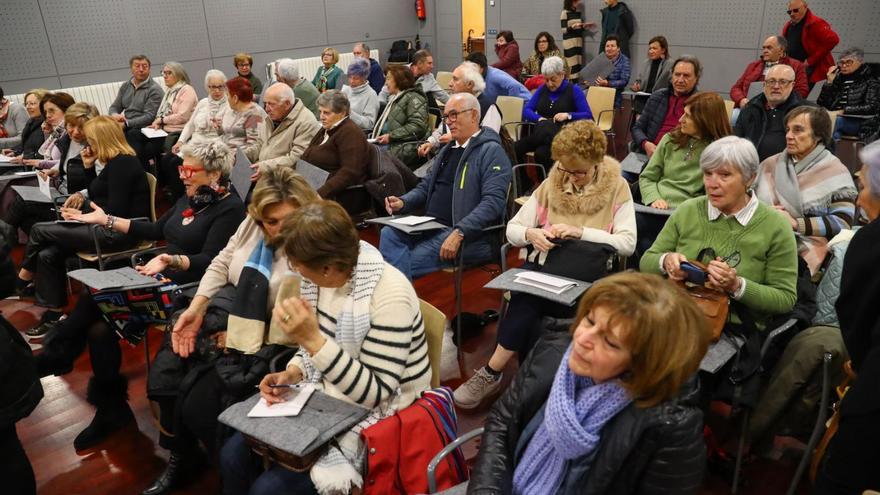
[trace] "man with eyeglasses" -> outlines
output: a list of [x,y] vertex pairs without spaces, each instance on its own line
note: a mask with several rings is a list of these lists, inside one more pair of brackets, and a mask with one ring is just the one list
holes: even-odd
[[786,65],[792,68],[795,72],[794,89],[802,98],[806,98],[809,92],[809,86],[803,63],[788,56],[786,52],[788,45],[787,41],[783,36],[769,36],[763,43],[761,57],[748,65],[741,76],[731,88],[730,93],[731,100],[735,102],[737,108],[744,108],[749,101],[748,94],[751,83],[764,81],[769,70],[777,64]]
[[412,235],[391,227],[383,227],[380,237],[380,250],[386,261],[396,267],[411,280],[452,265],[462,248],[466,264],[491,258],[491,248],[483,233],[484,228],[497,224],[502,220],[512,173],[510,162],[502,147],[499,135],[490,128],[480,126],[480,106],[476,97],[469,93],[457,93],[451,96],[444,108],[444,118],[453,139],[440,150],[429,173],[416,188],[401,197],[390,196],[385,199],[385,208],[390,215],[411,213],[423,209],[424,215],[432,217],[445,228]]
[[770,68],[764,80],[764,91],[750,100],[742,109],[734,127],[734,133],[751,141],[757,149],[761,161],[784,150],[786,146],[784,118],[789,110],[808,103],[794,90],[795,72],[789,65],[778,64]]
[[121,86],[114,101],[109,108],[110,117],[118,122],[127,136],[129,142],[140,139],[140,129],[151,124],[155,118],[164,94],[164,90],[150,77],[151,61],[144,55],[136,55],[130,58],[130,69],[133,77]]
[[844,136],[859,136],[863,139],[867,138],[868,130],[862,131],[865,123],[880,113],[880,82],[874,76],[868,65],[864,63],[864,52],[859,48],[852,47],[845,50],[841,55],[837,66],[829,68],[826,74],[826,82],[817,101],[819,105],[831,111],[842,111],[835,124],[833,138],[837,140]]
[[824,78],[829,68],[835,65],[831,52],[840,40],[838,35],[827,21],[816,15],[808,8],[806,0],[789,0],[787,12],[791,19],[783,26],[782,34],[788,42],[788,56],[806,64],[805,68],[811,86]]

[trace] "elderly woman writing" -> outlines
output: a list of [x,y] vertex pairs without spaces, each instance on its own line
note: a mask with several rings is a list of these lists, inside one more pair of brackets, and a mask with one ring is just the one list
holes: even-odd
[[412,286],[404,275],[384,261],[378,250],[358,238],[357,230],[347,214],[336,202],[321,201],[298,209],[285,224],[283,249],[291,266],[302,276],[300,296],[287,299],[274,307],[273,320],[301,347],[284,371],[267,375],[260,384],[260,393],[270,404],[282,401],[280,390],[269,386],[281,384],[310,383],[333,397],[372,409],[370,416],[331,443],[328,450],[307,473],[290,471],[276,465],[265,472],[254,469],[253,454],[239,433],[226,443],[221,454],[221,470],[226,494],[345,493],[365,485],[361,475],[365,454],[359,434],[363,428],[410,405],[430,384],[431,373],[419,301]]
[[768,158],[761,164],[756,190],[759,199],[775,208],[785,217],[797,237],[799,254],[806,261],[811,273],[817,273],[827,255],[827,243],[842,230],[849,229],[855,220],[857,191],[848,168],[825,147],[831,144],[831,121],[827,111],[819,107],[802,106],[792,109],[785,117],[786,135],[786,148],[783,152]]
[[313,78],[312,83],[320,93],[324,92],[331,89],[341,89],[344,83],[344,75],[341,69],[336,65],[339,61],[339,52],[334,48],[327,47],[322,51],[321,58],[323,66],[318,68]]
[[377,94],[369,84],[370,63],[367,59],[355,58],[349,66],[347,72],[348,84],[342,87],[342,93],[348,98],[350,106],[350,117],[361,130],[368,131],[372,130],[378,116],[380,106]]
[[695,405],[695,380],[691,380],[711,339],[702,314],[681,292],[654,275],[629,272],[609,276],[593,285],[582,299],[570,332],[552,332],[545,335],[522,366],[507,391],[492,408],[487,419],[479,453],[467,490],[472,494],[621,494],[658,493],[697,494],[705,471],[705,449],[702,414]]
[[[633,253],[636,240],[636,226],[632,199],[628,185],[621,175],[619,162],[605,155],[607,143],[604,133],[591,121],[578,121],[564,127],[553,140],[553,156],[556,162],[548,177],[536,190],[507,226],[507,238],[515,246],[523,247],[528,260],[524,268],[539,270],[550,256],[565,256],[566,244],[553,244],[562,241],[585,241],[607,244],[624,257]],[[523,293],[513,293],[507,313],[498,328],[498,344],[487,365],[479,370],[454,392],[455,404],[464,409],[474,409],[500,389],[502,371],[515,353],[523,360],[539,337],[542,317],[571,318],[576,308]],[[569,258],[560,263],[577,263],[578,252],[567,251]]]
[[412,71],[405,67],[392,65],[387,68],[386,79],[386,87],[390,94],[388,103],[377,121],[372,133],[376,143],[389,145],[389,152],[414,169],[419,163],[417,143],[425,138],[429,132],[427,113],[428,103],[420,85],[416,84]]

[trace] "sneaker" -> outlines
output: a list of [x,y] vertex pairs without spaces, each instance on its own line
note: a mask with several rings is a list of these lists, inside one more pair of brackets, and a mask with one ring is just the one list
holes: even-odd
[[457,388],[454,392],[454,402],[460,408],[466,410],[474,409],[480,406],[483,401],[500,391],[502,385],[501,374],[496,377],[491,374],[484,367],[474,371],[476,372],[472,377]]
[[50,314],[55,312],[45,312],[36,326],[25,331],[25,333],[28,337],[35,338],[42,337],[55,327],[57,324],[67,316],[62,314],[58,319],[51,318]]

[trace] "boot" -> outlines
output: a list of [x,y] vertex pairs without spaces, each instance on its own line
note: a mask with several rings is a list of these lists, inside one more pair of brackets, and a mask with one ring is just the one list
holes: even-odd
[[185,476],[185,463],[186,457],[180,452],[172,450],[166,468],[150,486],[141,492],[142,495],[164,495],[170,492],[179,485]]
[[95,416],[91,422],[74,440],[74,446],[77,451],[86,449],[96,445],[104,440],[112,433],[134,421],[134,416],[127,402],[127,378],[121,375],[117,375],[111,379],[100,379],[93,377],[89,380],[87,396],[88,402],[96,407]]

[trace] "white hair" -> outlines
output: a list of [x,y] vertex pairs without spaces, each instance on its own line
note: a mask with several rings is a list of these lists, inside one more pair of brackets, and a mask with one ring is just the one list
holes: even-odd
[[796,74],[793,68],[786,64],[778,64],[771,67],[768,71],[767,76],[772,71],[778,72],[779,71],[783,71],[786,77],[788,77],[793,80],[796,78]]
[[541,66],[541,73],[546,77],[550,77],[559,74],[565,73],[565,68],[563,60],[557,56],[553,56],[545,59]]
[[289,58],[281,58],[276,63],[276,77],[292,82],[300,80],[299,69],[295,61]]
[[456,93],[451,95],[446,105],[447,109],[450,103],[457,100],[463,102],[463,107],[460,111],[464,111],[474,109],[477,113],[477,120],[479,123],[481,116],[481,109],[477,97],[470,93]]
[[880,141],[876,141],[862,148],[859,157],[864,165],[867,176],[863,178],[869,186],[871,195],[876,198],[880,198]]
[[475,94],[482,93],[485,89],[486,85],[483,77],[481,74],[479,66],[475,63],[466,61],[461,63],[458,67],[461,71],[462,78],[465,83],[471,83]]
[[269,91],[275,92],[279,98],[279,102],[287,102],[292,104],[295,100],[295,96],[293,90],[289,85],[285,84],[274,84],[267,89],[266,93],[269,93]]
[[209,81],[213,79],[217,79],[221,80],[223,85],[225,86],[227,79],[226,75],[222,71],[215,69],[211,69],[206,72],[204,80],[205,89],[208,90]]
[[234,161],[235,157],[234,153],[225,143],[218,139],[211,139],[213,140],[195,142],[191,141],[181,148],[181,153],[185,156],[190,156],[201,161],[206,172],[220,171],[223,183],[229,177]]
[[756,177],[760,162],[758,153],[753,143],[746,139],[735,136],[726,136],[713,142],[706,147],[700,157],[700,167],[702,171],[707,172],[725,165],[736,167],[740,172],[746,185]]

